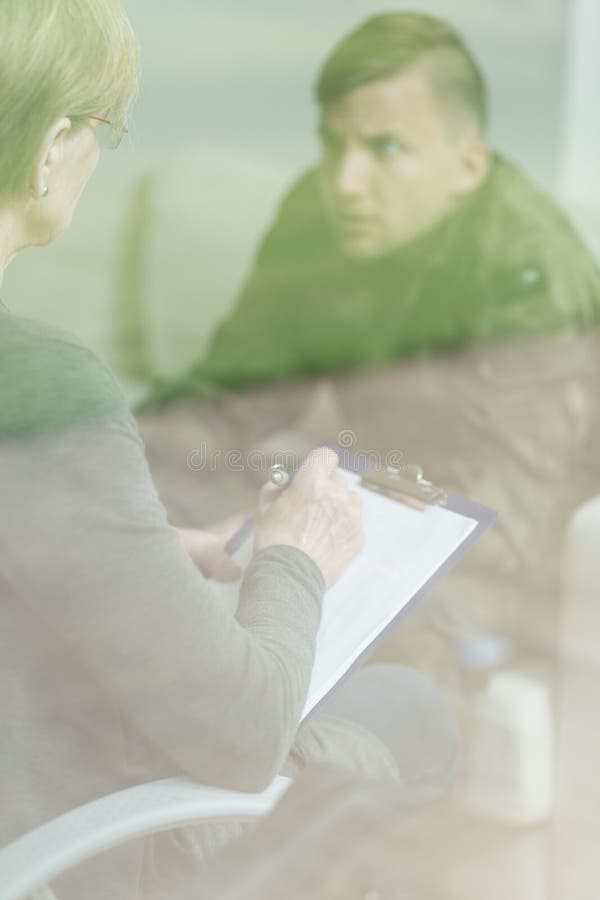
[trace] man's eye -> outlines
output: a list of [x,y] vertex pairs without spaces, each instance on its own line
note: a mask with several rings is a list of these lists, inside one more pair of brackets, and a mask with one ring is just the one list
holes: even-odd
[[373,141],[371,147],[375,154],[381,158],[392,158],[398,156],[404,149],[403,145],[398,140],[391,138],[381,138]]

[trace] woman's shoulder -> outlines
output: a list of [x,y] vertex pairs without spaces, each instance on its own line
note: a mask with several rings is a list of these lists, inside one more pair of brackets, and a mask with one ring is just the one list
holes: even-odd
[[77,425],[88,424],[125,411],[126,403],[114,375],[104,363],[75,337],[45,324],[16,316],[0,309],[0,436],[15,436],[45,432]]

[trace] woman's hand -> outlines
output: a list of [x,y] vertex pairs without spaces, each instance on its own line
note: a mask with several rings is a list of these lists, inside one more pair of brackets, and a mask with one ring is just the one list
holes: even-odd
[[177,529],[185,549],[196,565],[205,575],[219,581],[234,581],[241,577],[242,572],[225,551],[225,545],[248,517],[241,514],[229,518],[205,531],[194,529]]
[[328,448],[318,448],[310,453],[288,487],[281,488],[269,483],[262,489],[255,519],[255,551],[276,544],[292,545],[308,554],[321,569],[327,588],[335,583],[352,559],[362,549],[365,540],[361,522],[361,497],[350,489],[344,476],[339,472],[337,454]]

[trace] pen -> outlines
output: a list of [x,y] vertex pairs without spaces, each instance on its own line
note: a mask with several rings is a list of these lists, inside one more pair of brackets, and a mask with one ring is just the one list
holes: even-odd
[[[240,548],[252,531],[254,522],[253,515],[245,521],[241,527],[229,540],[225,546],[225,550],[231,557]],[[282,464],[275,464],[270,467],[269,474],[270,482],[279,487],[284,487],[291,481],[291,476]]]
[[270,467],[270,481],[277,486],[282,487],[286,486],[289,482],[291,477],[282,464],[275,464]]

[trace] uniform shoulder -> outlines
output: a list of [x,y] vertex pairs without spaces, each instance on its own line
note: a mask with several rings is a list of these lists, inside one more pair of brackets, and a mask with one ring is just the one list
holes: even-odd
[[542,312],[541,320],[558,322],[573,321],[588,322],[597,318],[600,311],[600,273],[593,255],[557,202],[518,167],[501,157],[496,157],[489,180],[485,187],[482,208],[478,221],[477,244],[489,278],[508,303],[512,300],[520,307],[528,306],[536,310],[535,321]]
[[252,275],[270,273],[284,274],[290,266],[296,271],[301,270],[312,253],[322,249],[328,245],[327,237],[328,233],[322,210],[319,192],[317,173],[315,169],[311,169],[300,176],[287,191],[280,202],[274,219],[260,243]]
[[281,227],[286,227],[295,229],[300,228],[313,227],[322,220],[322,210],[319,192],[317,170],[313,168],[305,172],[294,181],[281,200],[278,211],[276,224]]
[[293,181],[283,198],[281,206],[309,203],[314,204],[319,204],[318,174],[317,169],[314,167],[305,171]]
[[5,436],[38,433],[93,422],[125,410],[126,403],[114,376],[98,357],[71,335],[38,322],[15,316],[0,310],[0,434]]
[[488,215],[491,220],[496,220],[497,228],[503,230],[510,228],[515,238],[524,239],[526,244],[533,244],[545,248],[549,239],[552,245],[577,244],[588,252],[582,240],[567,215],[550,195],[519,167],[501,156],[495,156],[487,188],[487,199]]

